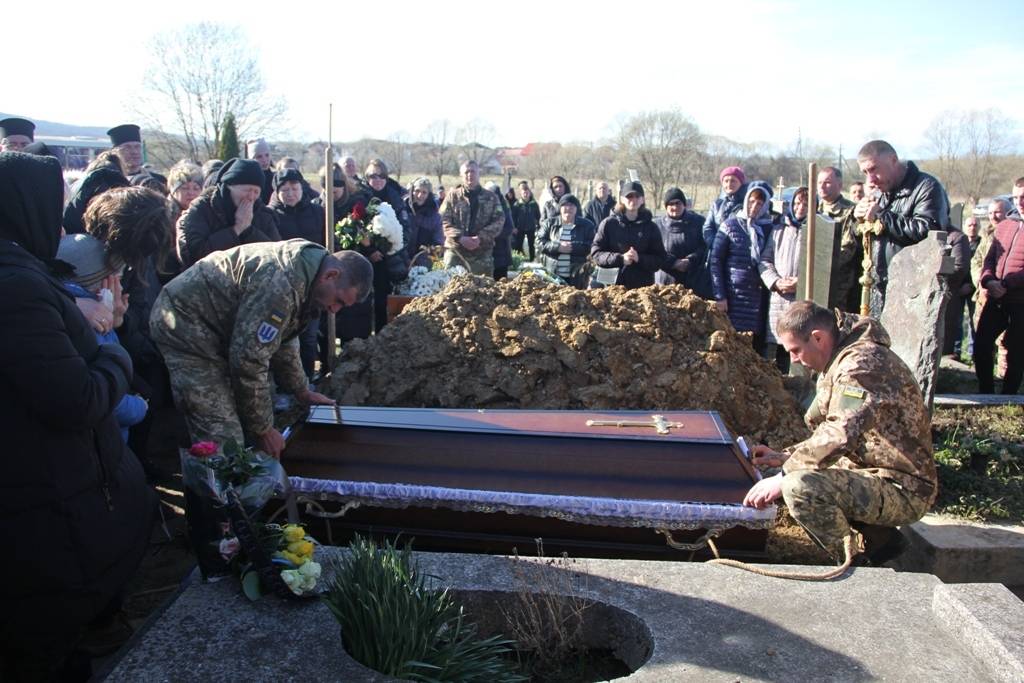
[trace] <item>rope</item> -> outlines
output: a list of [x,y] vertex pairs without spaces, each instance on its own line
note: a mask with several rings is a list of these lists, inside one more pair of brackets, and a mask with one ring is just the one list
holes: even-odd
[[844,549],[845,559],[842,565],[823,573],[812,573],[788,572],[769,570],[735,560],[721,558],[713,540],[708,539],[708,544],[716,558],[707,563],[733,567],[754,573],[763,576],[785,579],[807,581],[823,581],[835,579],[843,575],[850,568],[853,558],[861,551],[855,548],[855,536],[852,532],[844,538]]
[[692,543],[686,543],[677,541],[673,538],[671,530],[665,529],[656,529],[656,531],[664,536],[666,540],[666,544],[670,547],[677,550],[684,551],[695,552],[710,544],[713,546],[713,538],[718,536],[722,533],[723,529],[710,529],[701,537]]

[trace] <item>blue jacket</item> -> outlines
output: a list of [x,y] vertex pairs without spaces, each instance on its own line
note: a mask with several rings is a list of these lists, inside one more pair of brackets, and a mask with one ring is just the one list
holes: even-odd
[[436,200],[433,195],[428,196],[422,205],[415,206],[410,195],[406,201],[411,218],[411,238],[406,250],[409,257],[414,257],[423,246],[439,246],[444,244],[444,238],[441,218]]
[[757,182],[748,185],[747,195],[756,188],[766,192],[767,200],[751,222],[742,211],[725,221],[715,236],[709,261],[713,293],[716,300],[726,300],[728,304],[728,316],[736,330],[760,333],[763,327],[763,286],[758,269],[760,255],[771,232],[771,219],[769,209],[771,189]]
[[[148,407],[146,401],[138,395],[126,393],[121,399],[114,411],[114,416],[120,430],[123,439],[127,444],[128,436],[128,428],[140,423],[145,417]],[[75,297],[97,299],[93,294],[76,283],[68,281],[64,283],[65,289]],[[106,333],[95,332],[96,339],[99,344],[120,344],[117,333],[113,329]]]
[[502,208],[504,216],[504,224],[502,230],[495,239],[494,247],[492,251],[493,263],[495,268],[504,268],[510,266],[512,262],[511,235],[514,229],[514,224],[511,211],[507,202],[503,195],[499,192],[494,192],[499,198]]

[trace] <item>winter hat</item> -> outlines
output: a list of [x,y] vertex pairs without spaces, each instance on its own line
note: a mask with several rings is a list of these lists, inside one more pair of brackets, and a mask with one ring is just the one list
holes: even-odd
[[77,233],[64,236],[60,241],[57,253],[57,258],[73,267],[74,273],[70,279],[74,282],[90,292],[95,292],[99,287],[103,279],[112,274],[120,272],[124,264],[111,256],[113,262],[109,262],[104,243],[92,236],[84,233]]
[[19,135],[28,137],[30,141],[34,140],[34,136],[35,124],[31,121],[21,118],[7,118],[0,121],[0,137],[8,137],[14,135]]
[[565,193],[558,201],[558,207],[560,208],[567,204],[571,204],[575,206],[577,210],[577,212],[581,211],[581,206],[579,201],[574,195],[570,193]]
[[286,169],[275,173],[273,180],[273,188],[275,192],[279,190],[282,185],[287,182],[297,182],[301,184],[303,180],[302,174],[297,169]]
[[674,201],[681,201],[684,206],[688,205],[685,195],[681,189],[677,187],[671,187],[664,193],[663,204],[665,206]]
[[115,147],[128,142],[141,142],[140,126],[132,124],[124,124],[112,128],[107,131],[107,135],[110,137],[111,143]]
[[52,150],[42,141],[35,141],[24,148],[21,152],[38,156],[48,156],[58,158],[56,153]]
[[745,174],[742,168],[738,166],[731,166],[723,169],[720,174],[720,182],[727,176],[731,175],[737,178],[741,184],[746,182]]
[[641,197],[645,196],[644,189],[641,183],[637,181],[625,181],[622,185],[619,194],[624,197],[631,193],[638,193]]
[[269,152],[271,151],[269,143],[263,138],[257,138],[247,142],[247,155],[250,159],[263,152]]
[[225,163],[217,173],[217,184],[225,186],[238,185],[253,185],[263,188],[264,175],[259,163],[254,160],[234,158]]

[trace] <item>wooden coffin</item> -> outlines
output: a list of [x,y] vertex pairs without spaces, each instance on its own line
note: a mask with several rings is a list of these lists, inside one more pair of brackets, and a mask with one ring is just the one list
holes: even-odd
[[[451,550],[530,554],[541,537],[546,555],[566,552],[573,556],[689,559],[695,553],[668,545],[664,529],[676,543],[694,542],[713,529],[719,549],[734,557],[762,557],[774,512],[742,508],[741,501],[758,476],[715,412],[672,412],[663,414],[660,430],[648,411],[606,411],[472,410],[359,407],[316,407],[291,437],[282,460],[299,496],[316,502],[306,508],[319,519],[312,524],[333,543],[344,543],[355,532],[415,538],[414,547],[421,550]],[[323,515],[345,513],[325,522]]]

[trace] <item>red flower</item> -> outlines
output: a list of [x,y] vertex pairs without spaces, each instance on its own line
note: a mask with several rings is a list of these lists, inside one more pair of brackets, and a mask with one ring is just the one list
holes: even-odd
[[201,441],[193,444],[189,449],[189,454],[196,457],[205,458],[217,454],[219,450],[218,446],[215,442],[209,441]]
[[366,208],[364,204],[360,202],[355,204],[352,209],[351,213],[351,217],[355,220],[363,220],[366,216]]

